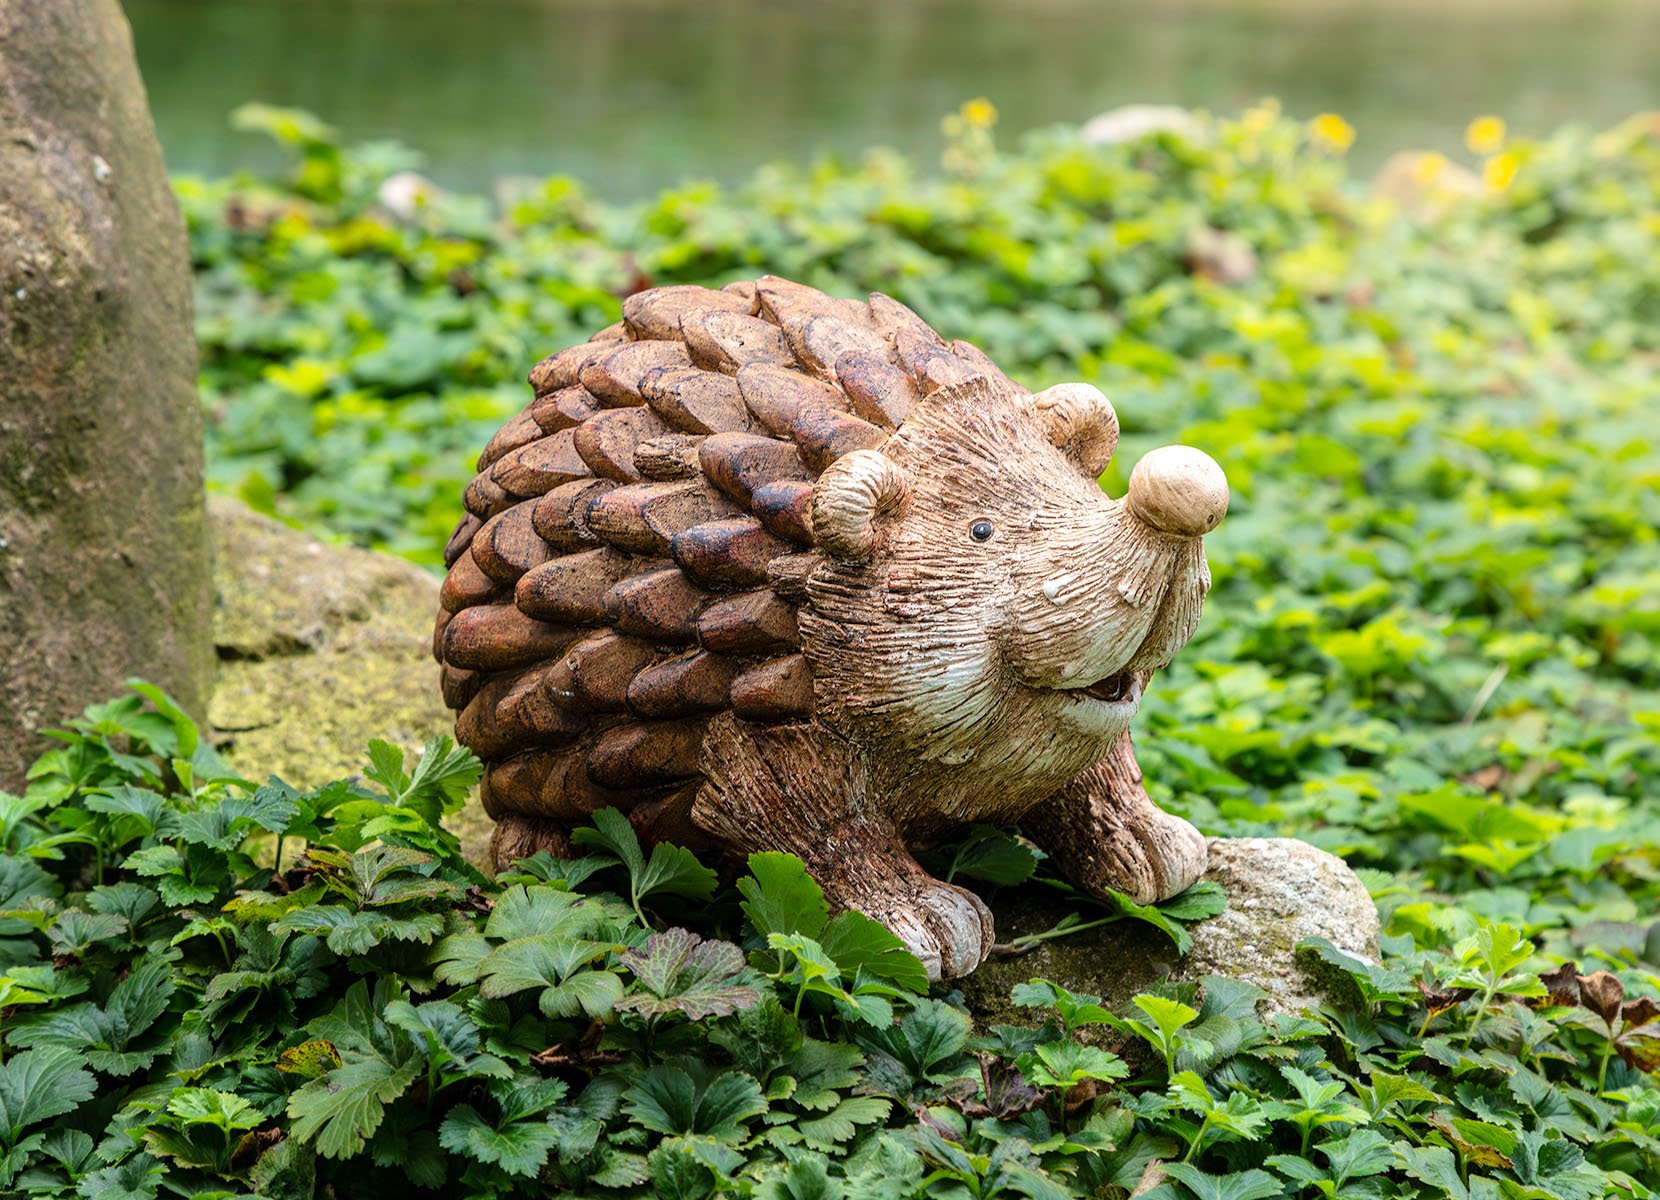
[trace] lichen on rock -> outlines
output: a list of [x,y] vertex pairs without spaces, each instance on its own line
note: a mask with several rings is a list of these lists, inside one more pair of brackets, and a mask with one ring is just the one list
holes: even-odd
[[[1009,1007],[1010,989],[1032,978],[1047,978],[1074,991],[1098,994],[1109,1007],[1118,1007],[1159,981],[1195,981],[1207,976],[1224,976],[1253,984],[1267,991],[1262,1014],[1293,1013],[1320,1003],[1331,981],[1313,956],[1296,951],[1302,941],[1319,936],[1345,951],[1376,959],[1380,929],[1376,909],[1364,885],[1339,858],[1294,838],[1211,839],[1206,877],[1228,892],[1228,908],[1217,917],[1189,926],[1193,946],[1181,957],[1164,934],[1141,922],[1126,922],[1043,943],[1034,952],[1016,958],[991,960],[959,985],[980,1026],[1030,1022],[1031,1011]],[[1000,931],[1006,939],[1048,928],[1076,907],[1066,899],[1023,895],[1007,904],[993,906]]]

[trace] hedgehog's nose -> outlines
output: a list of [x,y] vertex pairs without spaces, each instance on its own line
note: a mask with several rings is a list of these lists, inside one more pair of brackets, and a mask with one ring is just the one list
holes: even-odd
[[1157,448],[1141,458],[1131,473],[1125,502],[1130,514],[1163,533],[1184,538],[1200,537],[1217,527],[1228,509],[1229,495],[1226,477],[1219,465],[1204,452],[1181,444]]

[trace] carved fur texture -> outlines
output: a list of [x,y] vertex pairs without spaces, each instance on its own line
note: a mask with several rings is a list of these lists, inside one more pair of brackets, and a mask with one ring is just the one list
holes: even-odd
[[909,851],[969,821],[1020,823],[1082,887],[1153,901],[1185,889],[1204,868],[1204,839],[1147,800],[1127,732],[1147,681],[1194,633],[1209,580],[1200,540],[1226,513],[1227,483],[1211,459],[1185,446],[1156,450],[1138,462],[1124,500],[1109,499],[1094,481],[1117,447],[1117,416],[1096,389],[1074,382],[1033,395],[965,341],[947,342],[912,311],[880,293],[858,302],[771,277],[723,288],[663,287],[629,297],[621,323],[541,362],[530,375],[534,398],[485,448],[452,539],[433,648],[460,738],[487,762],[483,801],[498,825],[494,850],[500,864],[541,849],[566,854],[568,830],[605,806],[626,812],[642,836],[743,854],[769,848],[801,854],[833,902],[882,919],[941,977],[972,971],[993,943],[992,917],[975,895],[927,876]]

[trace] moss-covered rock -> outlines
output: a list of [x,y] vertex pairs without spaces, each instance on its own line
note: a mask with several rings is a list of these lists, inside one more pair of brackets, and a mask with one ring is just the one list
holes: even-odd
[[[1244,980],[1268,991],[1263,1013],[1289,1013],[1315,1005],[1335,982],[1314,956],[1295,952],[1302,940],[1321,936],[1344,950],[1376,959],[1380,932],[1376,910],[1365,887],[1341,859],[1295,839],[1212,839],[1207,877],[1228,892],[1228,909],[1221,915],[1190,927],[1194,942],[1187,956],[1178,956],[1168,938],[1143,922],[1126,922],[1043,943],[1029,955],[990,961],[959,985],[981,1026],[1029,1021],[1030,1011],[1009,1008],[1010,989],[1032,978],[1047,978],[1072,990],[1099,994],[1109,1006],[1119,1006],[1160,980],[1188,981],[1214,974]],[[1024,894],[1006,904],[993,905],[1001,940],[1047,929],[1076,908],[1063,898]]]
[[[217,683],[207,712],[214,737],[231,765],[259,779],[275,773],[296,786],[312,786],[361,771],[366,741],[377,736],[412,749],[453,729],[453,719],[440,698],[430,650],[431,622],[437,603],[438,581],[418,566],[392,556],[326,544],[217,496],[208,505],[215,542]],[[474,804],[451,821],[471,856],[482,862],[492,825]]]

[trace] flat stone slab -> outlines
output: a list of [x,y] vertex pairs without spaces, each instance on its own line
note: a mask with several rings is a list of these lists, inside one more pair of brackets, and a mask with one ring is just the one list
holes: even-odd
[[[1319,960],[1294,949],[1304,938],[1323,937],[1344,950],[1376,960],[1380,929],[1376,909],[1364,885],[1338,857],[1294,838],[1211,839],[1207,875],[1228,893],[1228,909],[1216,917],[1188,926],[1193,944],[1187,956],[1178,956],[1170,939],[1144,922],[1127,921],[1045,942],[1026,956],[991,960],[958,984],[981,1026],[1030,1022],[1032,1010],[1011,1008],[1008,997],[1014,985],[1042,977],[1075,991],[1100,995],[1108,1007],[1119,1007],[1159,980],[1192,981],[1211,974],[1247,981],[1267,991],[1261,1014],[1294,1013],[1319,1004],[1333,975]],[[1000,941],[1046,929],[1080,907],[1067,897],[1025,893],[994,908]]]

